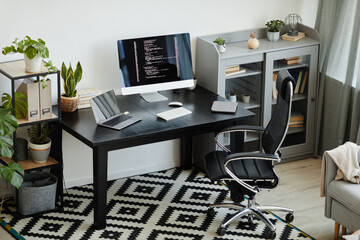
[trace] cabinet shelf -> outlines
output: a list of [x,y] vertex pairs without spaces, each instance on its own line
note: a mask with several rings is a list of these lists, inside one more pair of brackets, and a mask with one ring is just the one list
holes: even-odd
[[[32,171],[40,171],[44,169],[49,169],[57,177],[58,181],[56,195],[56,205],[61,206],[54,209],[48,210],[47,212],[55,211],[62,208],[63,204],[63,190],[62,186],[63,178],[63,173],[62,166],[63,162],[62,155],[62,136],[61,113],[60,109],[61,104],[60,97],[60,70],[48,72],[44,62],[40,72],[32,73],[25,72],[25,60],[17,60],[13,61],[0,63],[0,73],[6,77],[11,81],[11,89],[10,94],[12,98],[13,107],[15,102],[16,81],[22,79],[31,78],[36,81],[40,81],[40,77],[56,75],[56,82],[48,87],[52,88],[54,85],[56,88],[57,105],[53,105],[51,118],[34,120],[18,119],[19,127],[23,127],[30,126],[35,124],[51,122],[55,125],[54,132],[50,138],[52,139],[52,143],[50,155],[45,163],[34,163],[31,158],[21,161],[16,161],[24,170],[26,175],[27,174]],[[28,217],[30,215],[21,215],[19,211],[19,202],[17,201],[19,194],[19,190],[15,189],[15,196],[16,209],[14,213],[16,218]],[[8,158],[0,156],[0,163],[6,165],[15,160]],[[13,140],[16,139],[17,133],[16,130],[13,134]],[[13,158],[16,159],[17,152],[15,150]],[[46,212],[40,212],[39,212],[31,215],[38,215]],[[16,147],[16,141],[14,141],[14,149],[18,149]]]
[[45,62],[43,62],[43,65],[41,71],[36,73],[30,73],[25,71],[25,61],[23,60],[17,60],[13,61],[1,63],[0,64],[0,72],[10,79],[15,80],[27,78],[32,77],[43,76],[49,74],[56,74],[60,71],[52,71],[48,72],[47,68],[45,66]]
[[[52,157],[50,155],[45,163],[37,163],[31,160],[32,159],[28,159],[21,161],[17,161],[17,162],[25,171],[34,170],[39,170],[44,168],[55,167],[60,165],[60,163]],[[0,160],[4,163],[9,164],[10,162],[14,162],[14,160],[0,156]]]
[[[316,114],[318,75],[318,59],[320,47],[320,38],[316,30],[303,25],[299,23],[299,31],[304,32],[307,36],[299,41],[293,42],[280,39],[276,42],[271,42],[266,39],[266,28],[255,29],[202,36],[197,39],[196,72],[198,84],[225,98],[231,92],[235,92],[238,97],[245,93],[251,95],[251,102],[246,104],[240,101],[238,106],[256,112],[256,118],[246,120],[243,124],[266,126],[270,121],[276,100],[272,98],[274,90],[273,74],[283,69],[296,69],[307,72],[307,80],[299,93],[293,95],[292,110],[301,112],[306,116],[303,127],[297,128],[290,128],[281,149],[283,156],[283,160],[294,160],[312,156],[315,152]],[[251,32],[255,32],[260,43],[260,47],[256,49],[249,49],[247,42]],[[213,42],[219,36],[223,37],[227,44],[225,53],[219,53]],[[226,68],[237,65],[244,68],[245,72],[230,76],[226,76]],[[254,148],[261,145],[259,138],[245,139],[245,145],[250,145]],[[294,60],[301,57],[301,62],[292,64],[283,60]],[[287,26],[282,29],[283,33],[288,31]]]

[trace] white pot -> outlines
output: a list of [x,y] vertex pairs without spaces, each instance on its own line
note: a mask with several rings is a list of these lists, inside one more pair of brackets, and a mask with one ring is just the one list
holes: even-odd
[[32,59],[29,59],[24,53],[25,67],[25,71],[28,72],[32,72],[32,73],[36,72],[40,72],[42,67],[42,59],[39,54],[35,54],[37,55]]
[[267,39],[270,41],[274,42],[278,41],[280,36],[280,32],[269,32],[268,30],[267,35]]
[[242,94],[242,101],[245,103],[249,103],[250,101],[250,95],[248,94]]
[[35,144],[30,141],[29,142],[29,148],[32,160],[37,163],[43,163],[47,161],[50,152],[51,146],[51,138],[50,141],[48,143],[44,144]]
[[224,45],[217,45],[218,49],[218,50],[220,53],[224,53],[226,50],[226,46]]
[[235,95],[229,95],[229,101],[232,102],[237,102],[237,96]]

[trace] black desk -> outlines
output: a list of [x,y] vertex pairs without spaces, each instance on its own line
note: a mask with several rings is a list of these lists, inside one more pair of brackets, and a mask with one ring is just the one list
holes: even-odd
[[192,136],[204,133],[214,132],[228,126],[233,125],[255,114],[239,106],[236,114],[227,114],[213,113],[210,111],[213,100],[223,100],[222,98],[198,86],[195,90],[191,91],[183,89],[178,91],[166,91],[160,92],[169,98],[169,101],[179,101],[183,103],[185,108],[193,112],[191,115],[186,116],[167,122],[156,118],[156,113],[171,109],[168,105],[168,101],[150,103],[146,103],[139,95],[125,96],[117,96],[118,103],[121,111],[129,111],[132,115],[140,117],[141,121],[124,129],[119,131],[97,126],[91,109],[82,109],[72,113],[63,113],[62,117],[63,129],[93,149],[93,171],[94,193],[94,226],[98,229],[106,228],[106,211],[108,152],[114,150],[179,138],[181,139],[181,166],[186,169],[192,168]]

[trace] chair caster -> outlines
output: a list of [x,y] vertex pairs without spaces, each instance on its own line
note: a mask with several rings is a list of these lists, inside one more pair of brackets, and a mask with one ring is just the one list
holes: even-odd
[[221,236],[224,236],[226,233],[226,229],[222,227],[219,227],[217,231],[217,234]]
[[275,239],[276,237],[276,232],[274,231],[270,231],[268,237],[268,239]]
[[214,217],[215,213],[214,209],[212,208],[208,208],[207,212],[207,216],[210,217]]
[[249,224],[253,224],[253,217],[250,213],[250,215],[248,215],[248,222]]
[[287,223],[291,223],[294,219],[294,215],[292,213],[288,213],[285,218],[285,219]]

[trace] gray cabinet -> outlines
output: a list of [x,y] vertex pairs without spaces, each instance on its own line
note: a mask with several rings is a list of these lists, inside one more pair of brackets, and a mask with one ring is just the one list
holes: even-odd
[[[196,71],[197,80],[200,85],[221,96],[228,99],[230,91],[236,93],[239,105],[256,113],[256,116],[245,124],[266,126],[271,117],[273,107],[276,102],[276,93],[273,88],[274,80],[278,71],[282,69],[288,69],[298,83],[298,89],[294,95],[292,111],[293,115],[290,128],[281,149],[284,160],[294,160],[314,156],[315,136],[315,125],[318,79],[318,58],[320,45],[319,36],[315,30],[300,24],[300,31],[305,32],[307,37],[295,42],[280,40],[276,42],[271,42],[266,39],[266,28],[205,36],[197,38],[196,59]],[[259,136],[249,134],[244,137],[245,145],[245,150],[254,151],[259,150]],[[226,53],[219,53],[212,41],[221,35],[226,41]],[[258,49],[249,49],[247,43],[251,32],[255,32],[260,44]],[[240,65],[241,71],[237,73],[228,73],[229,68]],[[250,103],[242,102],[242,94],[250,94]]]

